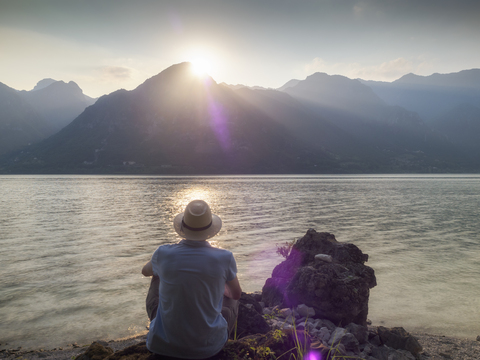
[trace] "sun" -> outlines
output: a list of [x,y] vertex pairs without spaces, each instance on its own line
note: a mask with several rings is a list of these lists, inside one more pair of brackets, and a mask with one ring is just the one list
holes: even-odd
[[200,77],[204,77],[209,75],[209,73],[212,69],[212,67],[211,63],[208,59],[204,58],[196,58],[190,61],[192,65],[192,72],[196,75]]

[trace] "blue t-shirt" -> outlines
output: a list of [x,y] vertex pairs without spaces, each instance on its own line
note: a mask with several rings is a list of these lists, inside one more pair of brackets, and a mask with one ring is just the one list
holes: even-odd
[[199,359],[211,357],[221,350],[227,340],[227,323],[221,314],[225,283],[234,279],[237,271],[235,259],[230,251],[213,247],[206,241],[183,240],[177,244],[159,246],[152,256],[153,273],[160,277],[159,296],[159,304],[156,317],[150,324],[150,328],[147,338],[147,348],[152,352],[163,355],[181,358]]

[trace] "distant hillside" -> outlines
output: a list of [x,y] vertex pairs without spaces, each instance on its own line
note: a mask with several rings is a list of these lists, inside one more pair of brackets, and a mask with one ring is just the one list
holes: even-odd
[[[359,81],[340,76],[332,76],[322,73],[316,73],[297,83],[292,86],[286,87],[284,91],[305,104],[314,113],[325,118],[351,135],[367,144],[374,145],[377,151],[387,154],[400,170],[402,164],[406,164],[422,166],[418,154],[425,156],[423,166],[427,163],[435,163],[439,158],[444,159],[449,154],[459,156],[459,150],[453,146],[440,134],[424,123],[418,115],[399,106],[389,106],[373,92],[371,88]],[[416,159],[411,161],[405,159]]]
[[26,101],[19,95],[17,91],[1,83],[0,84],[0,155],[16,150],[45,138],[52,130],[49,123]]
[[169,173],[248,173],[293,172],[301,168],[306,157],[330,164],[331,156],[321,151],[311,155],[300,141],[295,141],[286,128],[259,109],[249,105],[231,89],[217,84],[210,78],[202,79],[194,76],[188,62],[170,67],[132,91],[121,90],[100,98],[94,105],[89,107],[69,125],[60,132],[33,148],[31,152],[10,160],[12,169],[34,171],[92,171],[111,171]]
[[96,100],[84,95],[80,87],[73,81],[66,83],[62,81],[56,81],[52,79],[45,79],[40,81],[32,91],[21,91],[19,93],[33,108],[47,120],[53,130],[50,135],[58,131],[67,125],[83,112],[86,107],[92,105]]
[[480,154],[480,108],[469,104],[461,104],[431,121],[432,127],[436,129],[441,133],[447,137],[449,141],[460,146],[465,147]]
[[94,103],[95,99],[85,96],[80,88],[73,81],[67,84],[62,81],[56,81],[52,79],[44,79],[39,82],[32,91],[18,91],[0,83],[0,155],[20,149],[27,145],[36,143],[55,133],[68,124],[82,112],[88,106]]
[[5,158],[0,162],[0,171],[4,173],[117,173],[184,174],[345,173],[457,172],[472,171],[471,160],[465,153],[422,122],[417,115],[397,106],[388,106],[368,87],[356,80],[319,74],[315,74],[303,81],[294,82],[283,91],[254,89],[243,87],[233,89],[228,86],[216,83],[213,79],[194,77],[189,62],[172,66],[146,81],[132,91],[120,90],[102,97],[93,105],[86,108],[77,118],[58,133],[25,151]]
[[397,80],[391,83],[385,82],[367,81],[361,80],[361,82],[370,87],[375,93],[379,97],[388,104],[401,106],[410,111],[418,113],[424,120],[429,121],[453,109],[461,104],[470,104],[480,108],[480,69],[472,69],[450,74],[435,74],[428,76],[420,76],[412,74],[408,74]]

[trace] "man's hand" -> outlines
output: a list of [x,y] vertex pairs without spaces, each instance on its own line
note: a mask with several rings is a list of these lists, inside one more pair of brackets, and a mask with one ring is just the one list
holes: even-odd
[[151,260],[147,262],[142,269],[142,274],[147,277],[152,276],[153,276],[153,269],[152,265]]
[[224,295],[235,300],[239,300],[241,296],[242,291],[237,277],[234,278],[234,279],[226,283]]

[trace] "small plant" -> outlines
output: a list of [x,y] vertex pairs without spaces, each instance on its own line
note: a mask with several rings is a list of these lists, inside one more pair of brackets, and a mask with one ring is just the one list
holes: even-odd
[[[293,359],[294,360],[307,360],[304,355],[306,355],[308,350],[307,347],[307,338],[308,334],[307,331],[303,331],[303,335],[304,335],[303,341],[299,338],[297,330],[295,320],[292,325],[293,325],[293,330],[295,335],[294,342],[294,347],[278,357],[279,360],[281,358],[288,353],[290,353],[289,360]],[[292,350],[296,350],[296,354],[291,352]],[[305,320],[305,325],[307,321],[308,320]],[[279,329],[280,333],[282,332]],[[293,313],[293,308],[292,311]]]
[[254,352],[254,354],[255,358],[266,359],[276,360],[277,359],[274,352],[268,347],[262,346],[255,347],[257,348],[251,347],[251,348]]
[[285,258],[287,258],[291,252],[291,251],[293,247],[296,242],[296,239],[293,240],[289,242],[285,242],[285,245],[281,246],[277,245],[277,249],[276,252],[277,254],[282,256]]
[[236,341],[237,339],[237,330],[238,318],[235,322],[234,331],[234,335],[233,340]]
[[274,319],[278,316],[279,312],[279,311],[276,307],[275,310],[274,308],[270,314],[263,314],[263,318],[266,320],[270,320]]
[[263,314],[263,318],[266,320],[270,320],[275,319],[275,316],[273,312],[270,314]]

